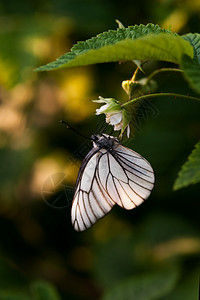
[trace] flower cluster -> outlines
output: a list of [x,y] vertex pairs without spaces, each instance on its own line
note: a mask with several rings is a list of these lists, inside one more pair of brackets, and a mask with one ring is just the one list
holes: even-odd
[[121,130],[121,136],[126,129],[127,129],[127,137],[131,136],[130,135],[130,119],[129,119],[127,111],[121,106],[120,102],[113,98],[104,98],[100,96],[99,95],[99,100],[93,100],[93,102],[102,103],[106,103],[98,109],[96,111],[96,115],[99,115],[104,113],[106,116],[106,122],[110,125],[114,126],[114,130],[117,131]]

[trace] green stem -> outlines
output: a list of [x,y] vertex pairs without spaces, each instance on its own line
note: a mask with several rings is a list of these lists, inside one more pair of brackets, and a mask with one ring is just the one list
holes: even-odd
[[156,70],[150,74],[148,78],[147,79],[146,84],[155,76],[161,72],[168,72],[168,71],[172,72],[170,71],[175,72],[184,72],[180,69],[174,68],[163,68]]
[[193,96],[184,95],[173,93],[154,93],[156,94],[151,94],[145,95],[138,97],[135,98],[121,105],[123,106],[120,107],[125,107],[137,101],[151,98],[166,96],[168,96],[187,99],[196,100],[200,101],[200,98],[192,97]]

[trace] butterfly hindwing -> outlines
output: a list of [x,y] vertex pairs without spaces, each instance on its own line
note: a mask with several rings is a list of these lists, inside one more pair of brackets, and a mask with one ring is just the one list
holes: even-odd
[[112,153],[113,156],[116,162],[116,170],[117,168],[117,163],[120,167],[119,170],[123,170],[123,176],[126,180],[121,179],[122,175],[115,171],[115,175],[113,175],[113,182],[115,182],[116,189],[118,193],[120,201],[117,202],[117,204],[126,209],[131,209],[139,205],[148,198],[154,185],[154,173],[152,168],[148,161],[140,155],[134,151],[119,144],[116,144],[116,147]]

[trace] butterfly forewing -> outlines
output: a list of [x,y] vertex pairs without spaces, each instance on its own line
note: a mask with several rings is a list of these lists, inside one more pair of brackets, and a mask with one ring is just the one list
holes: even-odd
[[[132,150],[121,145],[112,137],[104,137],[104,141],[103,146],[96,146],[91,150],[82,163],[77,180],[75,193],[72,206],[72,224],[77,231],[82,231],[92,226],[97,220],[101,218],[111,210],[114,204],[117,204],[126,209],[132,209],[141,204],[149,196],[154,185],[154,172],[149,162],[140,155]],[[113,143],[112,147],[107,146],[106,141],[110,146],[110,140],[113,139]]]
[[[103,188],[101,183],[97,175],[97,171],[99,164],[99,160],[103,154],[99,148],[98,152],[91,150],[91,154],[84,159],[87,159],[87,163],[83,162],[84,168],[81,167],[78,177],[74,199],[73,200],[71,217],[74,228],[78,231],[82,231],[92,226],[97,220],[101,218],[110,211],[115,203],[112,201]],[[93,164],[93,169],[91,168]]]

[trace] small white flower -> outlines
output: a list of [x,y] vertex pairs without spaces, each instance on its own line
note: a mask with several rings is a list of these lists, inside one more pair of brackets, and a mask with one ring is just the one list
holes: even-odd
[[114,126],[114,130],[117,131],[122,130],[123,124],[123,115],[121,111],[117,113],[107,113],[106,116],[106,123],[108,123],[110,125]]
[[100,114],[104,113],[104,111],[108,109],[109,105],[110,104],[106,104],[102,106],[98,109],[96,109],[96,115],[100,115]]
[[130,135],[130,127],[129,125],[130,121],[127,114],[126,110],[122,108],[120,102],[115,99],[111,98],[107,98],[99,97],[99,100],[93,100],[93,102],[102,103],[106,103],[98,109],[96,109],[96,115],[99,115],[104,113],[106,116],[106,123],[113,126],[115,131],[120,131],[121,129],[121,135],[127,128],[127,137],[131,136]]
[[122,121],[122,112],[117,112],[119,113],[112,113],[114,114],[110,113],[107,113],[106,116],[106,122],[111,125],[115,125],[114,126],[121,123]]

